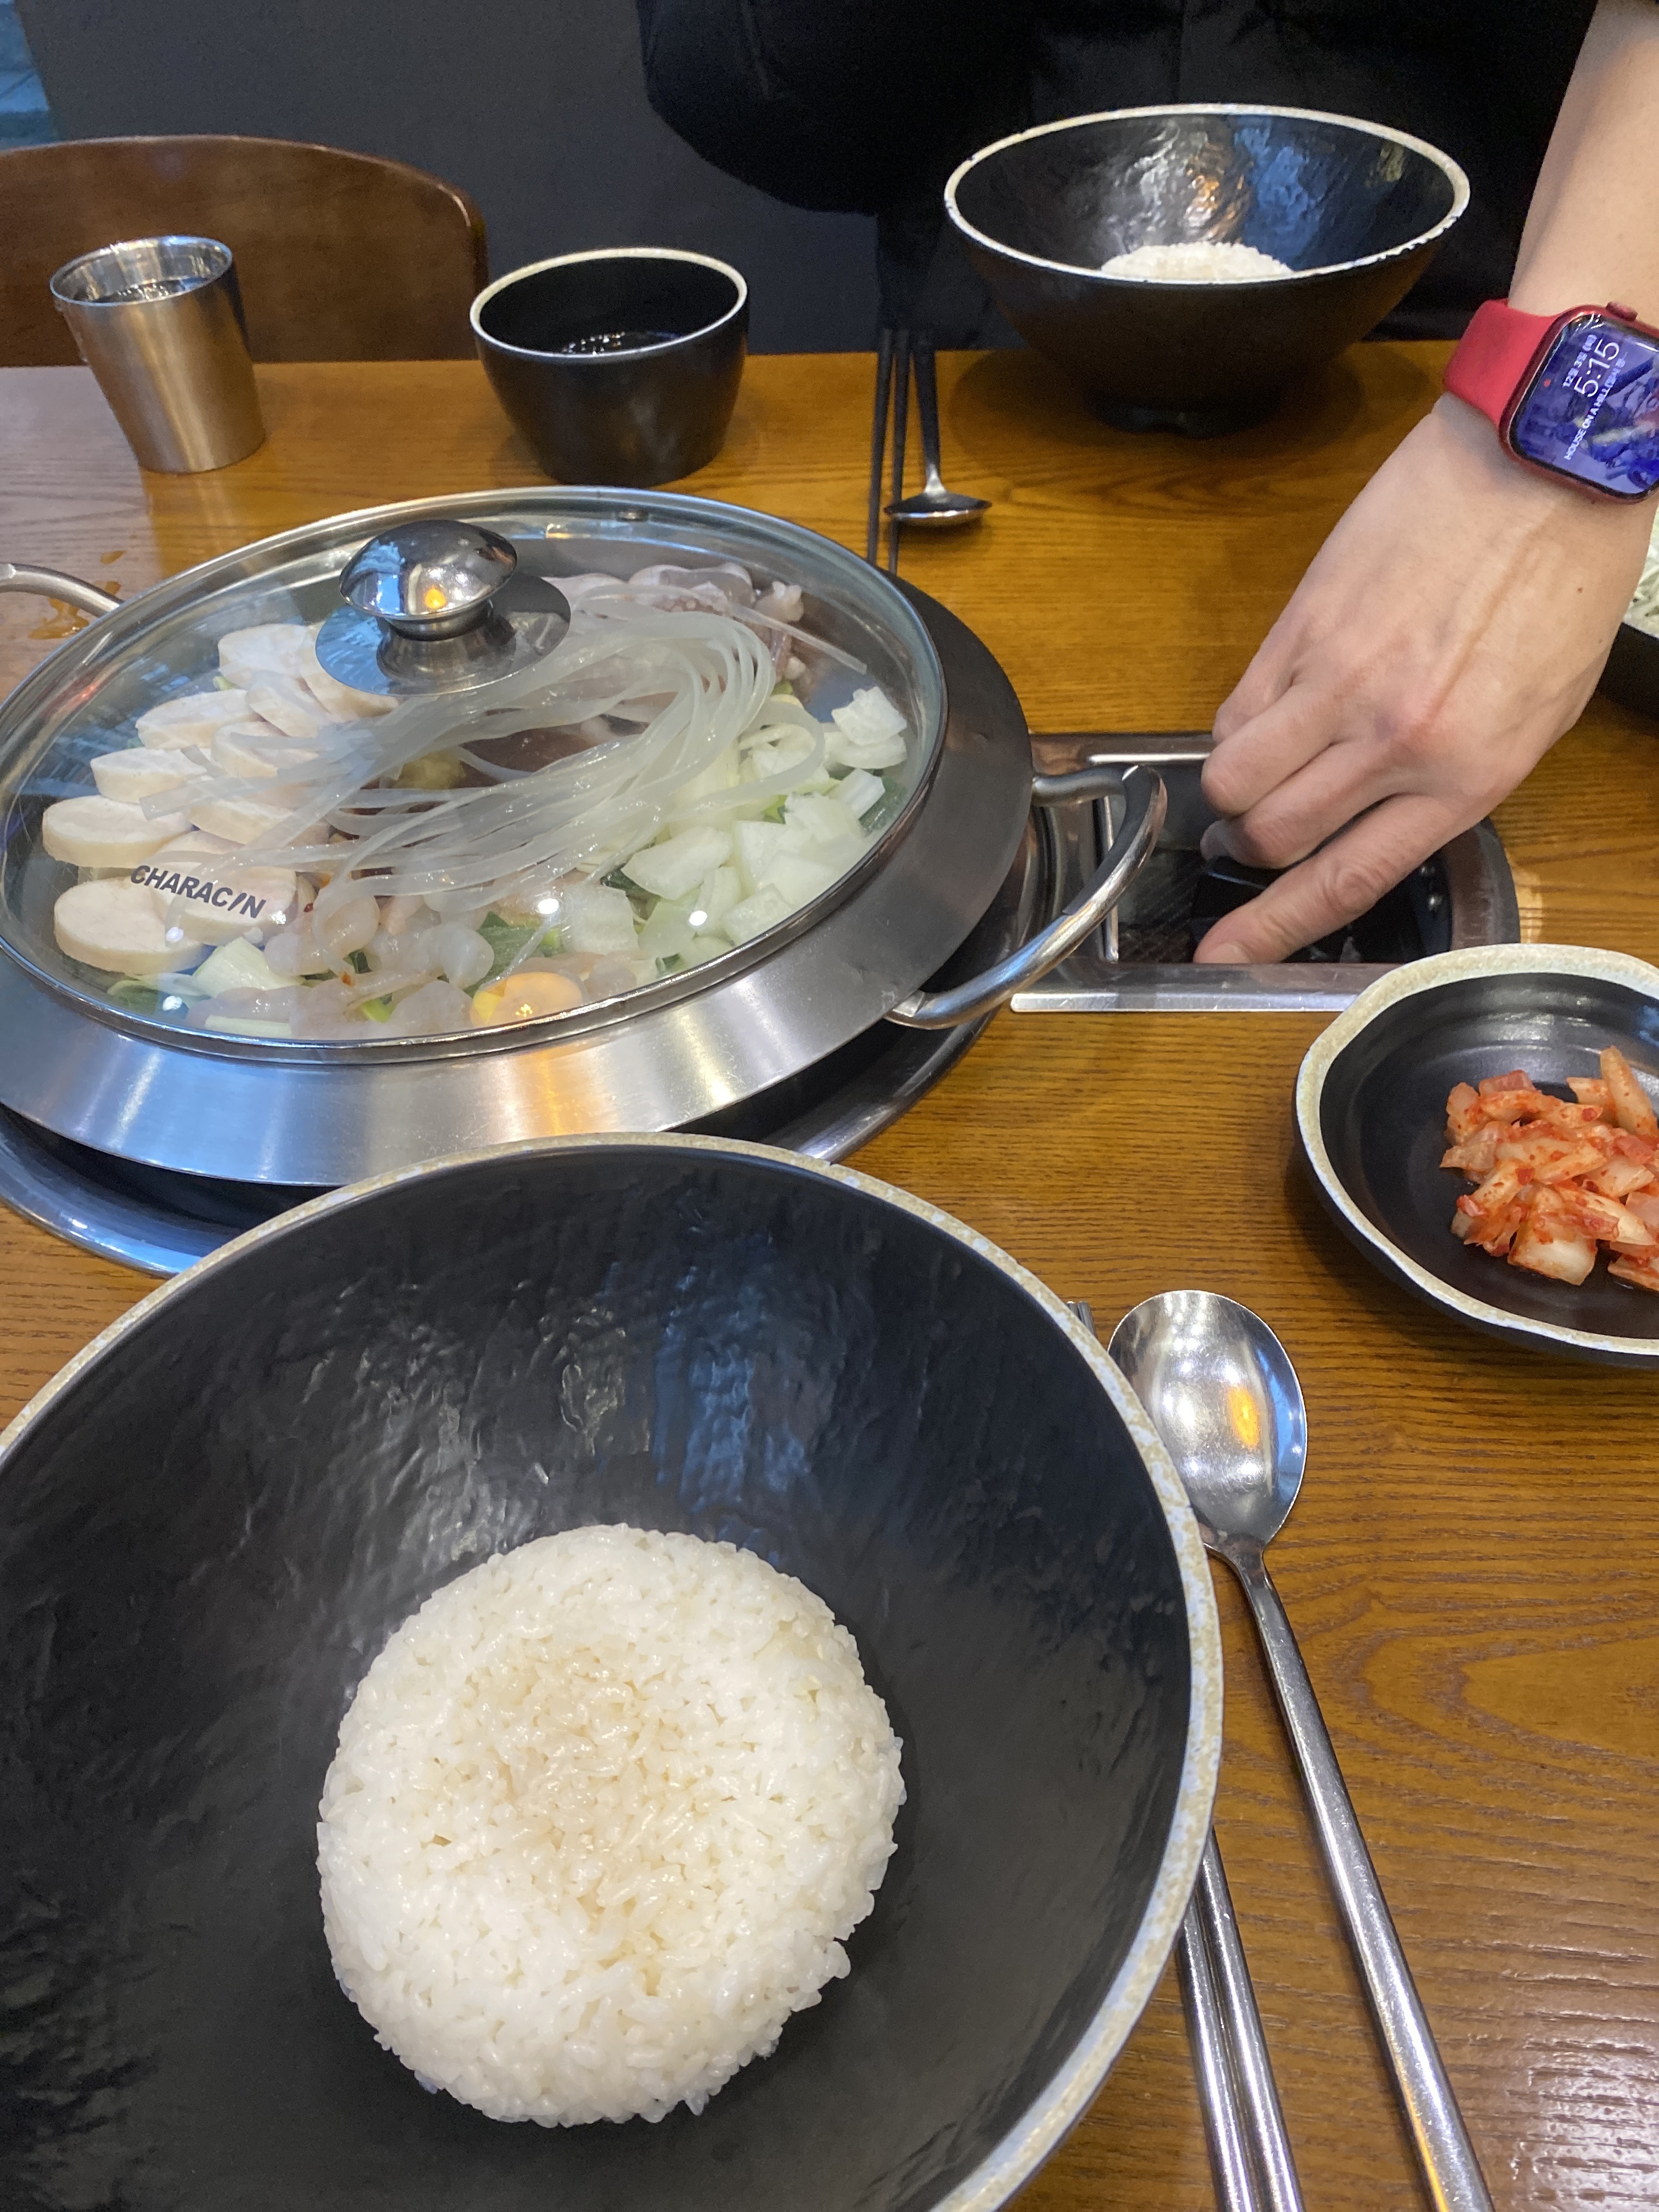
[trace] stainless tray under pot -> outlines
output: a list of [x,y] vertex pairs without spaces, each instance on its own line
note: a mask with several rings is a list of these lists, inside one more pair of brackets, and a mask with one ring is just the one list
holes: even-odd
[[[0,566],[0,588],[48,590],[100,614],[0,704],[0,798],[6,829],[0,917],[0,1105],[55,1137],[118,1159],[196,1177],[312,1190],[457,1151],[544,1134],[664,1129],[716,1121],[798,1077],[881,1023],[949,1031],[979,1020],[1085,941],[1156,844],[1164,801],[1155,774],[1089,766],[1073,776],[1034,777],[1024,717],[992,656],[952,617],[825,539],[781,520],[684,496],[540,488],[368,510],[296,530],[209,562],[120,605],[72,579]],[[268,624],[311,629],[323,668],[362,690],[453,690],[471,744],[492,699],[490,651],[515,673],[535,660],[533,623],[553,635],[582,578],[726,563],[802,592],[789,667],[809,714],[827,723],[860,687],[878,685],[905,720],[904,762],[887,773],[866,849],[839,878],[748,940],[689,969],[637,974],[608,996],[507,1027],[322,1040],[194,1028],[165,994],[123,990],[67,956],[54,937],[54,903],[77,872],[44,849],[41,818],[58,799],[93,792],[92,762],[132,745],[136,718],[162,701],[205,695],[224,659],[220,641]],[[928,992],[1007,885],[1027,836],[1031,805],[1116,794],[1121,824],[1091,880],[1063,914],[981,973]],[[477,581],[466,565],[488,539],[497,572]]]

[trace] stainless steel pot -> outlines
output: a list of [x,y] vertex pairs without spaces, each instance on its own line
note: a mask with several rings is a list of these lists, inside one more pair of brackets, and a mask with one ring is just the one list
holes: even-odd
[[[359,512],[291,532],[189,570],[123,605],[72,577],[0,564],[0,588],[49,592],[98,615],[0,704],[0,793],[6,823],[0,916],[0,1103],[62,1137],[122,1158],[194,1175],[303,1187],[337,1184],[459,1149],[545,1134],[663,1130],[700,1121],[799,1073],[884,1019],[931,1029],[974,1021],[1048,970],[1097,927],[1156,843],[1164,799],[1154,775],[1109,769],[1036,779],[1018,701],[988,653],[940,609],[927,624],[905,593],[848,551],[793,525],[684,496],[538,488]],[[227,629],[281,619],[313,623],[340,607],[341,577],[368,542],[447,520],[504,537],[532,580],[599,569],[623,575],[653,562],[728,561],[802,586],[807,628],[865,666],[904,709],[916,739],[908,793],[858,867],[774,929],[704,966],[520,1027],[440,1037],[316,1042],[208,1034],[119,1006],[57,951],[49,924],[55,884],[72,879],[39,848],[38,817],[46,802],[86,783],[90,753],[156,699],[203,682]],[[967,938],[999,890],[1018,848],[1030,809],[1110,792],[1125,797],[1122,826],[1091,882],[1064,914],[992,970],[939,994],[923,987]]]

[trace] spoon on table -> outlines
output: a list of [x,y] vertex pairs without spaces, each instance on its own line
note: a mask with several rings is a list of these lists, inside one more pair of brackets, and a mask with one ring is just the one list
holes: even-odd
[[[1213,1826],[1206,1837],[1198,1875],[1176,1938],[1177,1969],[1193,2051],[1218,2212],[1304,2212],[1253,1985]],[[1075,1316],[1093,1334],[1093,1313],[1086,1301],[1071,1301]]]
[[985,499],[950,490],[944,483],[940,472],[940,446],[934,350],[930,342],[918,338],[914,342],[912,355],[925,474],[924,488],[906,498],[895,497],[885,507],[886,515],[897,522],[935,527],[955,527],[975,521],[992,504]]
[[1264,1547],[1284,1524],[1301,1486],[1306,1455],[1305,1403],[1291,1360],[1266,1324],[1247,1308],[1216,1293],[1180,1290],[1145,1300],[1117,1324],[1108,1351],[1141,1401],[1180,1474],[1207,1547],[1233,1569],[1249,1602],[1322,1850],[1431,2199],[1440,2212],[1491,2212],[1491,2200],[1397,1936],[1291,1627],[1265,1565]]

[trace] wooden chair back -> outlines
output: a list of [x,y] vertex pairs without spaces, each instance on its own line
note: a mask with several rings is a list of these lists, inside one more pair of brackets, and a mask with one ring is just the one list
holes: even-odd
[[489,277],[483,216],[467,194],[437,178],[399,162],[308,143],[228,135],[71,141],[0,151],[0,367],[74,363],[78,353],[47,289],[52,273],[76,254],[111,242],[170,232],[210,235],[229,246],[235,260],[253,359],[264,362],[471,357],[470,302]]

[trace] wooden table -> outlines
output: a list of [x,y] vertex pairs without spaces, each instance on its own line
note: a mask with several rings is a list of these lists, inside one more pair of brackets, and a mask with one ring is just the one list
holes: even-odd
[[[1002,1017],[957,1071],[859,1163],[965,1218],[1108,1324],[1153,1289],[1198,1283],[1248,1301],[1276,1328],[1304,1379],[1312,1432],[1308,1487],[1274,1554],[1276,1571],[1498,2206],[1630,2208],[1659,2203],[1659,1525],[1652,1510],[1659,1382],[1501,1350],[1428,1313],[1382,1280],[1329,1229],[1291,1155],[1291,1079],[1318,1022],[1301,1017]],[[969,621],[1003,660],[1036,729],[1194,727],[1207,721],[1341,507],[1434,397],[1442,348],[1357,348],[1279,421],[1215,444],[1125,436],[1097,424],[1054,374],[1026,354],[956,357],[941,365],[949,476],[996,501],[979,532],[907,545],[905,572]],[[142,478],[83,371],[0,373],[0,556],[64,567],[130,595],[161,574],[265,532],[362,504],[538,478],[471,363],[274,368],[260,372],[270,441],[246,462],[204,477]],[[1408,2207],[1422,2201],[1240,1605],[1221,1580],[1230,1699],[1218,1820],[1310,2207]],[[1598,701],[1501,813],[1528,936],[1606,945],[1659,961],[1659,731]],[[1198,2212],[1213,2200],[1172,1975],[1088,2117],[1020,2199],[1023,2212]],[[753,361],[726,451],[690,488],[770,510],[861,546],[870,382],[867,358]],[[0,1419],[148,1287],[145,1281],[0,1216]],[[72,620],[35,602],[0,597],[0,677],[13,682]]]

